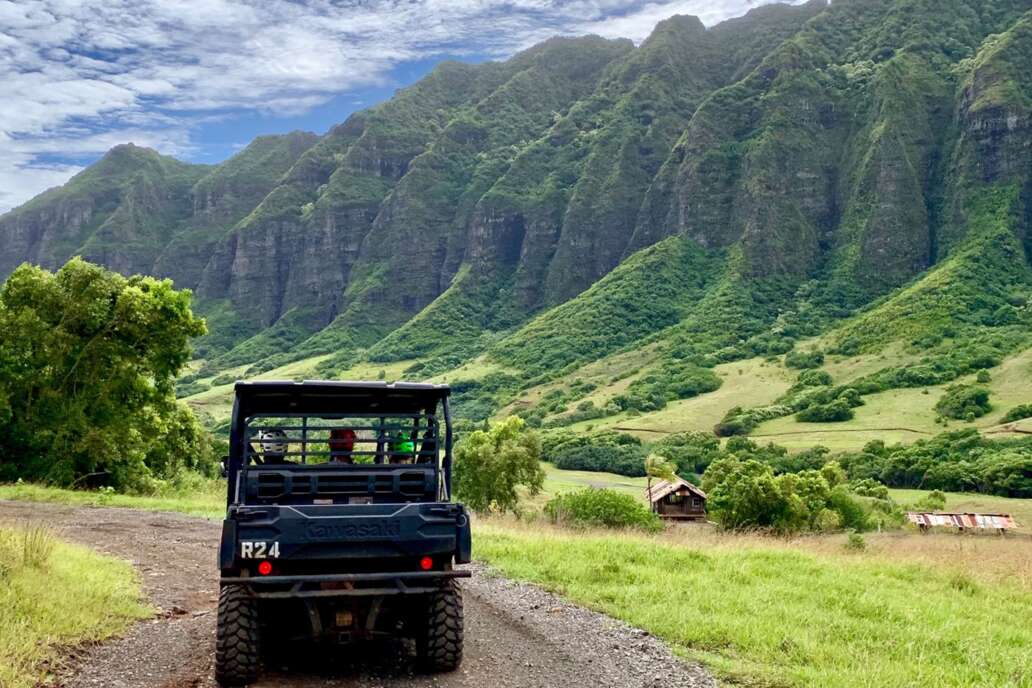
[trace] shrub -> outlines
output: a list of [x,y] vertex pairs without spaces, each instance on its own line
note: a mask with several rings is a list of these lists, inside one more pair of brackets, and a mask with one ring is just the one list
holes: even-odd
[[985,456],[976,464],[981,481],[980,490],[1002,496],[1020,498],[1032,498],[1032,449],[1026,447],[1025,451],[1016,450],[1000,452],[999,454]]
[[944,493],[938,490],[933,490],[915,503],[914,507],[919,510],[932,511],[936,511],[944,509],[946,504],[946,497]]
[[868,443],[861,452],[844,454],[837,457],[853,481],[868,479],[877,480],[891,487],[916,488],[949,491],[971,491],[1015,497],[1032,496],[1032,438],[993,440],[983,438],[975,428],[942,433],[930,439],[920,440],[912,444],[887,447],[881,442]]
[[702,432],[687,432],[673,434],[665,437],[653,445],[654,450],[666,457],[675,464],[679,473],[688,474],[694,473],[699,474],[703,473],[710,463],[720,455],[720,443],[716,437]]
[[829,386],[833,384],[833,378],[828,372],[821,370],[804,370],[798,375],[797,380],[792,390],[797,390],[805,387],[824,386]]
[[976,381],[981,384],[985,384],[991,382],[991,377],[988,371],[983,369],[978,372],[976,376]]
[[967,420],[983,416],[991,410],[991,405],[989,401],[989,391],[982,387],[964,384],[957,384],[949,386],[935,406],[935,409],[942,417]]
[[646,454],[645,449],[639,446],[587,445],[569,448],[559,453],[553,460],[555,467],[567,470],[579,470],[614,473],[631,477],[640,477],[645,475],[643,461]]
[[840,422],[849,420],[854,417],[854,412],[847,400],[843,399],[838,399],[830,403],[813,406],[804,409],[795,415],[798,421],[805,422]]
[[615,398],[614,402],[620,410],[636,410],[644,412],[660,410],[670,401],[689,398],[718,389],[722,383],[722,379],[711,370],[691,361],[667,361],[658,370],[645,374],[630,385],[626,393]]
[[858,552],[862,552],[866,550],[866,542],[862,534],[855,531],[848,532],[846,541],[844,547],[847,551]]
[[655,532],[662,529],[662,523],[658,517],[630,495],[607,489],[586,488],[580,491],[558,495],[550,500],[545,506],[545,512],[554,523],[588,527],[632,528]]
[[610,472],[633,477],[644,476],[643,460],[647,452],[638,438],[628,434],[609,431],[605,431],[590,435],[582,435],[565,432],[549,432],[543,440],[543,459],[562,469]]
[[210,389],[210,385],[203,382],[192,382],[188,383],[177,383],[175,387],[175,394],[177,399],[179,399],[201,393]]
[[762,422],[792,414],[792,408],[784,405],[772,405],[772,406],[744,409],[740,407],[734,407],[727,412],[721,422],[714,426],[714,434],[719,437],[729,437],[739,435],[746,435]]
[[879,499],[888,499],[889,495],[888,488],[883,484],[875,480],[868,478],[864,478],[859,480],[851,481],[848,485],[849,489],[854,493],[861,496]]
[[824,362],[824,354],[819,351],[802,352],[800,351],[792,351],[785,355],[785,364],[787,368],[804,369],[812,369],[820,367]]
[[1018,405],[1012,408],[1005,414],[1001,420],[1004,423],[1008,423],[1027,418],[1032,418],[1032,403]]

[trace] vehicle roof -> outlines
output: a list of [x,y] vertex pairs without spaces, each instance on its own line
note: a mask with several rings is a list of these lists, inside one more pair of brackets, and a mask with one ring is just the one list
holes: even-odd
[[285,380],[262,380],[258,381],[237,381],[234,387],[236,402],[245,416],[261,413],[364,413],[369,412],[418,413],[431,412],[441,400],[450,395],[449,385],[411,382],[359,381],[331,381],[307,380],[300,382]]

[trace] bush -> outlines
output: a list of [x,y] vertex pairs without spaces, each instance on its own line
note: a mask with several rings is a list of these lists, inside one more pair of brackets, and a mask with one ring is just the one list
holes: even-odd
[[912,505],[918,510],[929,511],[936,511],[944,509],[946,505],[946,497],[944,493],[938,490],[933,490]]
[[587,527],[632,528],[655,532],[662,529],[662,523],[658,517],[630,495],[607,489],[587,488],[581,491],[558,495],[545,504],[545,512],[554,523]]
[[785,364],[787,368],[804,369],[810,369],[819,368],[824,362],[824,354],[819,351],[802,352],[800,351],[792,351],[785,355]]
[[578,470],[614,473],[630,477],[641,477],[645,475],[643,461],[647,452],[641,446],[585,445],[569,448],[559,453],[552,461],[557,468],[568,470]]
[[1032,403],[1027,404],[1023,404],[1013,407],[1005,414],[1001,420],[1002,423],[1007,423],[1028,418],[1032,418]]
[[999,454],[984,457],[975,465],[981,480],[980,489],[1001,496],[1020,498],[1032,498],[1032,448],[1024,451],[1017,450],[1000,452]]
[[795,384],[790,391],[796,391],[805,387],[825,386],[829,386],[833,384],[833,378],[828,372],[821,370],[803,370],[798,376]]
[[847,400],[843,399],[838,399],[830,403],[818,405],[806,408],[796,414],[797,420],[803,422],[840,422],[849,420],[854,417],[854,412]]
[[609,472],[634,477],[644,476],[643,460],[647,452],[640,439],[628,434],[609,431],[605,431],[590,435],[586,435],[552,431],[545,434],[542,445],[543,459],[563,469]]
[[670,401],[689,398],[718,389],[722,383],[722,379],[711,370],[691,361],[667,361],[658,370],[646,374],[632,383],[626,393],[615,398],[614,402],[620,410],[636,410],[644,412],[660,410]]
[[714,426],[714,434],[719,437],[729,437],[739,435],[746,435],[762,422],[792,414],[792,407],[781,405],[772,405],[772,406],[744,409],[740,407],[734,407],[727,412],[721,422]]
[[716,437],[702,432],[684,432],[670,435],[653,444],[653,449],[674,463],[677,468],[677,472],[683,474],[702,474],[711,462],[720,455],[720,443]]
[[889,499],[888,487],[877,481],[869,478],[863,478],[863,479],[852,481],[848,484],[849,489],[854,493],[861,496],[879,499]]
[[992,409],[989,399],[989,391],[982,387],[964,384],[958,384],[949,386],[935,406],[935,410],[942,416],[947,418],[967,420],[983,416]]
[[175,394],[177,399],[188,397],[197,394],[201,393],[210,389],[210,385],[203,382],[190,382],[188,383],[177,383],[175,389]]
[[851,531],[847,534],[847,538],[844,547],[847,551],[858,552],[862,552],[866,550],[866,542],[862,534],[855,531]]

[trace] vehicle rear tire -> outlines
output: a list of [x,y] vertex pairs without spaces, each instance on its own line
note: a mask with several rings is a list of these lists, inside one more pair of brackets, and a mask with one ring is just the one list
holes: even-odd
[[232,687],[248,685],[257,679],[260,661],[260,631],[257,602],[244,586],[233,584],[222,585],[220,593],[217,624],[215,674],[216,680],[221,686]]
[[463,652],[463,605],[461,591],[454,580],[448,580],[438,592],[429,595],[425,623],[421,638],[417,639],[419,666],[423,671],[435,673],[453,671],[461,664]]

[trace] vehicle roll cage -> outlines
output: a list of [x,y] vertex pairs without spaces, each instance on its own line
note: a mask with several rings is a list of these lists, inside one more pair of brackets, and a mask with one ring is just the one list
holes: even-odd
[[[247,419],[245,423],[247,430],[243,438],[243,454],[262,466],[263,452],[256,449],[261,443],[258,433],[269,431],[279,431],[283,433],[288,444],[301,444],[301,451],[287,451],[280,454],[285,457],[296,456],[301,458],[301,464],[291,463],[296,467],[326,467],[325,463],[307,464],[308,457],[327,457],[331,459],[366,457],[373,457],[377,465],[390,458],[415,458],[417,463],[431,463],[430,459],[439,458],[439,424],[435,415],[391,413],[363,414],[355,413],[339,414],[321,413],[316,417],[320,420],[373,420],[372,424],[313,425],[308,422],[312,416],[299,414],[260,414]],[[335,430],[352,430],[356,435],[352,441],[354,446],[374,444],[377,448],[368,450],[309,449],[310,445],[330,445],[330,433]],[[387,447],[398,440],[422,444],[421,448],[410,452],[394,451]],[[257,424],[253,422],[267,418],[281,419],[301,418],[301,425]],[[401,425],[400,419],[412,419],[412,425]],[[369,465],[365,464],[343,464],[348,465]]]
[[[289,381],[236,382],[230,430],[230,453],[225,467],[228,480],[227,504],[240,504],[240,479],[250,470],[273,467],[291,471],[350,471],[373,470],[393,464],[392,459],[408,459],[418,466],[431,466],[438,471],[443,500],[448,500],[452,492],[452,457],[453,439],[448,386],[420,383]],[[286,438],[278,441],[301,445],[300,451],[279,452],[278,457],[300,457],[300,461],[268,462],[258,446],[263,442],[256,436],[259,432],[280,430]],[[311,445],[329,445],[331,430],[352,430],[355,434],[351,451],[315,448]],[[398,451],[390,445],[399,442],[413,442],[414,451]],[[443,417],[445,441],[441,447],[439,409]],[[327,457],[327,462],[308,463],[308,457]],[[346,419],[352,423],[333,425],[321,422]],[[354,462],[371,456],[373,463]]]

